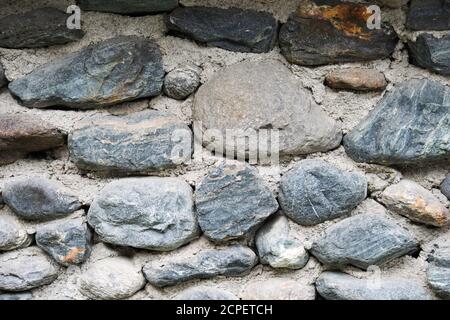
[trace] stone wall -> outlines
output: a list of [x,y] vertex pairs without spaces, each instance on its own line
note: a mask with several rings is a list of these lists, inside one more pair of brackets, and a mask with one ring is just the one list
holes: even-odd
[[[279,0],[180,0],[181,10],[175,1],[148,1],[146,9],[140,8],[122,15],[124,8],[111,8],[112,1],[79,1],[82,11],[82,32],[65,28],[65,15],[51,10],[37,11],[48,6],[65,11],[72,1],[60,0],[17,1],[0,0],[0,221],[0,299],[319,299],[447,299],[450,293],[449,200],[450,142],[449,35],[449,1],[379,1],[383,23],[380,29],[367,29],[367,8],[353,4],[330,8],[325,1]],[[210,129],[232,129],[239,139],[239,129],[280,130],[280,162],[268,164],[227,160],[220,154],[210,152],[215,143],[205,143],[200,153],[191,153],[191,144]],[[209,9],[191,10],[191,5],[238,10]],[[195,122],[203,123],[194,138]]]

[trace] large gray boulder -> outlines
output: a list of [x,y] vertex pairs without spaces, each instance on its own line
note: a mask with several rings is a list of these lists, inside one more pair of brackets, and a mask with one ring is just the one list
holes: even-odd
[[77,3],[83,11],[95,11],[113,13],[128,15],[140,15],[153,14],[172,10],[178,6],[178,0],[77,0]]
[[443,247],[437,249],[429,258],[430,263],[428,267],[427,274],[428,283],[435,293],[439,296],[445,299],[450,299],[450,247]]
[[173,250],[189,242],[198,236],[199,230],[194,210],[192,188],[184,181],[177,178],[151,178],[134,178],[119,180],[108,184],[100,193],[90,207],[88,214],[88,221],[103,242],[119,245],[158,251],[168,251]]
[[26,247],[32,243],[32,237],[28,233],[26,229],[22,224],[16,217],[8,215],[0,215],[0,252],[14,250],[20,248]]
[[450,49],[450,35],[445,36],[438,38],[431,34],[420,34],[415,42],[409,41],[408,45],[411,58],[411,62],[415,65],[446,76],[450,76],[450,55],[447,53]]

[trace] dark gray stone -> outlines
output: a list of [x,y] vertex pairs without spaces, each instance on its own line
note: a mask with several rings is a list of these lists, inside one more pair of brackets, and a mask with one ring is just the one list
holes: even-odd
[[158,95],[162,89],[164,74],[161,52],[157,44],[144,38],[133,36],[120,36],[87,47],[77,52],[60,59],[41,66],[28,75],[9,84],[10,91],[27,107],[43,108],[56,106],[83,109],[87,109],[112,105],[141,98],[146,98]]
[[374,110],[360,124],[344,137],[344,144],[347,154],[356,161],[388,165],[401,164],[429,163],[431,161],[444,161],[450,158],[450,133],[448,129],[450,124],[448,117],[450,110],[450,89],[446,86],[439,83],[427,80],[410,80],[399,85],[385,96]]
[[200,84],[200,70],[196,67],[187,66],[189,67],[181,67],[174,70],[168,73],[165,78],[164,85],[164,91],[167,96],[171,98],[179,100],[183,100],[196,91]]
[[445,299],[450,299],[450,247],[443,247],[436,250],[429,258],[430,263],[428,268],[427,273],[428,282],[433,291],[439,296]]
[[440,190],[450,201],[450,174],[448,174],[445,180],[444,180],[440,186]]
[[409,41],[408,45],[411,58],[411,63],[420,67],[428,69],[433,72],[447,76],[450,75],[450,56],[448,53],[450,50],[450,35],[444,36],[441,38],[437,38],[430,34],[420,34],[415,42]]
[[171,251],[185,244],[198,237],[199,230],[193,208],[193,200],[192,189],[185,181],[175,178],[152,178],[136,178],[124,179],[110,183],[100,193],[90,207],[88,214],[88,221],[103,242],[119,245],[158,251]]
[[32,293],[31,293],[26,292],[26,293],[7,294],[0,294],[0,301],[19,301],[32,300],[33,298],[33,297]]
[[3,192],[3,197],[6,204],[20,217],[27,220],[49,220],[64,217],[81,208],[82,204],[77,197],[67,190],[59,183],[36,177],[16,179],[6,183]]
[[121,117],[111,116],[102,116],[85,122],[69,135],[68,144],[72,161],[81,169],[113,173],[142,173],[164,169],[187,163],[191,159],[192,151],[192,131],[183,123],[174,117],[165,116],[157,111],[144,111]]
[[36,232],[36,245],[49,254],[55,261],[64,266],[75,265],[85,262],[89,256],[91,251],[91,234],[84,219],[81,218],[69,219],[60,220],[47,224],[38,226]]
[[17,49],[24,48],[34,48],[45,47],[55,45],[60,45],[79,40],[84,36],[84,31],[76,29],[69,29],[67,26],[67,21],[70,15],[57,9],[48,7],[37,9],[23,13],[10,15],[0,18],[0,47]]
[[172,34],[190,38],[201,43],[231,51],[260,53],[272,50],[276,42],[278,27],[278,22],[270,13],[251,10],[244,10],[237,8],[230,8],[226,9],[210,7],[202,7],[196,6],[176,9],[166,17],[166,26]]
[[245,163],[234,161],[226,161],[218,167],[211,170],[196,188],[195,197],[197,212],[200,226],[206,237],[214,241],[228,241],[234,239],[243,238],[247,236],[256,228],[262,224],[264,220],[277,211],[278,204],[273,194],[264,183],[261,177],[258,175],[257,170]]
[[8,252],[0,255],[0,290],[17,292],[26,291],[41,286],[49,284],[57,278],[58,274],[58,269],[48,257],[37,247],[29,247],[29,248]]
[[341,272],[323,272],[316,282],[316,286],[317,290],[322,297],[328,300],[432,300],[432,297],[422,285],[407,278],[392,277],[388,278],[377,278],[376,274],[372,275],[366,279],[357,278]]
[[240,300],[236,296],[231,293],[217,288],[200,286],[200,287],[189,288],[189,289],[183,291],[174,297],[172,300],[195,300],[199,301],[216,300]]
[[1,88],[5,85],[6,85],[8,81],[7,81],[4,70],[2,65],[0,63],[0,88]]
[[83,11],[95,11],[113,13],[128,15],[140,15],[153,14],[172,10],[178,6],[178,0],[77,0],[77,3]]
[[286,215],[299,224],[308,226],[313,225],[342,216],[347,214],[366,198],[367,194],[367,180],[363,175],[355,173],[346,172],[342,171],[322,160],[305,160],[300,162],[291,170],[284,175],[281,180],[281,186],[279,198],[281,207]]
[[212,249],[202,251],[189,259],[184,258],[179,260],[162,264],[160,263],[146,264],[143,269],[144,275],[151,284],[158,287],[163,287],[175,285],[183,282],[195,279],[207,279],[219,276],[240,276],[249,273],[253,267],[257,264],[258,258],[250,248],[236,245],[220,249]]
[[4,214],[6,215],[0,215],[0,252],[4,251],[8,251],[26,247],[30,245],[32,241],[32,237],[28,234],[25,228],[16,217]]
[[393,222],[378,214],[359,214],[337,223],[326,230],[325,235],[313,243],[310,253],[326,265],[341,267],[350,264],[365,269],[372,265],[381,265],[406,254],[411,253],[418,249],[418,243],[408,232]]
[[289,62],[301,65],[314,66],[336,63],[365,61],[388,58],[393,52],[399,39],[391,25],[383,24],[381,29],[374,29],[370,30],[367,26],[367,21],[371,14],[367,10],[369,4],[359,4],[329,0],[302,0],[298,9],[290,17],[287,23],[281,27],[279,41],[282,53]]
[[410,7],[407,18],[407,27],[412,30],[450,30],[450,0],[411,0]]

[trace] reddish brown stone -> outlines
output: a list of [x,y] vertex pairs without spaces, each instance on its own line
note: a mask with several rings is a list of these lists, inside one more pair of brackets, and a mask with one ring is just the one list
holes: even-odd
[[341,69],[333,71],[327,75],[325,81],[326,85],[330,87],[335,89],[339,89],[361,91],[378,91],[383,90],[387,87],[387,82],[384,75],[381,72],[371,69],[351,68],[353,69]]

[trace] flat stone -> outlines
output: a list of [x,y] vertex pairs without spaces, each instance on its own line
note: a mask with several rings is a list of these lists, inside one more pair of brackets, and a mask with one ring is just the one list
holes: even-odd
[[160,94],[162,90],[164,72],[161,53],[157,44],[144,38],[133,36],[119,36],[102,42],[91,45],[77,52],[39,67],[29,74],[10,83],[9,88],[12,94],[18,98],[22,104],[28,107],[43,108],[56,106],[80,109],[88,109],[113,105],[123,102],[152,97]]
[[0,215],[0,251],[8,251],[26,247],[30,245],[32,241],[32,237],[28,234],[26,228],[22,225],[18,219],[13,216],[5,215]]
[[142,15],[159,13],[172,10],[178,6],[178,0],[126,0],[128,1],[120,0],[77,0],[77,3],[83,11],[95,11],[113,13],[128,15]]
[[450,0],[411,0],[410,7],[407,18],[407,28],[413,30],[450,30]]
[[85,262],[89,256],[91,251],[91,234],[84,219],[82,218],[78,218],[74,219],[65,219],[38,226],[36,232],[36,245],[49,254],[55,261],[64,266],[75,265]]
[[314,255],[317,259],[326,265],[341,267],[350,264],[365,269],[373,265],[380,265],[386,263],[404,255],[414,252],[418,249],[418,243],[408,232],[395,223],[380,215],[376,214],[359,214],[337,223],[326,230],[325,235],[313,243],[310,253]]
[[385,278],[384,277],[378,278],[371,277],[367,279],[360,279],[341,272],[332,272],[328,271],[321,274],[316,283],[316,287],[319,294],[327,300],[432,300],[431,296],[423,286],[419,283],[415,282],[408,278],[395,277]]
[[46,255],[37,247],[30,247],[23,249],[17,250],[5,253],[0,255],[0,290],[17,292],[18,291],[24,291],[52,283],[58,276],[58,269]]
[[143,272],[150,284],[159,287],[171,286],[194,279],[207,279],[219,276],[241,276],[250,272],[253,267],[257,264],[258,260],[257,256],[250,248],[238,245],[234,245],[221,249],[211,249],[202,251],[196,255],[189,259],[185,258],[168,262],[163,264],[155,262],[144,265]]
[[383,23],[381,29],[368,29],[368,20],[372,14],[367,9],[371,4],[358,4],[347,2],[341,2],[333,0],[301,0],[299,7],[290,17],[287,23],[282,26],[280,31],[279,40],[281,51],[288,61],[295,64],[313,66],[348,62],[367,61],[388,58],[393,52],[396,46],[398,38],[393,28],[389,25]]
[[411,63],[418,66],[429,70],[433,72],[447,76],[450,75],[450,56],[448,53],[450,49],[450,35],[444,36],[441,38],[437,38],[430,34],[422,34],[417,37],[416,42],[409,41],[408,43],[409,51],[411,59]]
[[443,194],[450,200],[450,173],[442,183],[440,186],[440,189]]
[[171,251],[185,244],[198,237],[199,230],[193,208],[193,196],[191,187],[183,180],[176,178],[161,178],[151,177],[149,178],[134,178],[118,180],[107,185],[100,193],[91,205],[88,214],[88,221],[103,242],[124,246],[159,251]]
[[8,81],[7,80],[5,74],[5,72],[2,65],[1,64],[0,62],[0,88],[7,84]]
[[445,299],[450,299],[450,247],[443,247],[438,249],[430,256],[429,261],[430,261],[427,272],[427,276],[428,282],[433,291],[439,296]]
[[360,91],[364,92],[371,91],[381,91],[385,89],[387,85],[386,79],[383,73],[382,73],[373,69],[351,68],[353,69],[340,69],[330,72],[326,77],[325,81],[326,85],[332,88],[337,89]]
[[2,192],[5,203],[20,217],[26,220],[49,220],[64,217],[80,209],[82,205],[77,196],[74,195],[61,184],[56,182],[36,177],[29,177],[12,180],[6,183]]
[[112,116],[103,116],[86,121],[69,134],[68,145],[72,161],[81,169],[89,171],[97,171],[111,173],[142,173],[160,170],[187,163],[191,159],[192,151],[192,131],[183,123],[174,117],[164,115],[157,111],[144,111],[120,117]]
[[[221,71],[200,87],[195,97],[193,115],[194,121],[198,123],[199,130],[195,130],[195,136],[208,149],[231,157],[235,155],[236,147],[239,154],[256,155],[266,155],[274,149],[260,144],[246,142],[258,137],[265,142],[276,143],[275,134],[279,135],[278,147],[275,151],[282,155],[295,155],[329,151],[338,147],[342,138],[342,131],[337,122],[329,117],[314,101],[310,93],[303,89],[298,79],[280,62],[272,60],[253,62],[248,61],[236,64]],[[267,140],[265,135],[272,136]]]
[[316,295],[314,286],[300,283],[298,280],[285,279],[281,278],[272,278],[265,280],[253,280],[245,286],[241,293],[241,298],[244,300],[315,300]]
[[277,215],[262,227],[258,231],[256,235],[256,246],[261,263],[268,265],[274,268],[300,269],[305,266],[309,259],[309,255],[300,241],[290,235],[290,229],[288,219],[281,215]]
[[32,293],[28,293],[28,292],[26,293],[18,293],[4,294],[0,294],[0,301],[21,301],[32,300],[33,298],[33,297]]
[[219,300],[225,300],[223,301],[232,300],[240,300],[236,296],[231,293],[224,290],[219,289],[212,287],[208,287],[201,286],[197,287],[193,287],[183,291],[174,297],[172,300],[194,300],[198,301]]
[[0,114],[0,165],[14,162],[29,153],[48,150],[62,146],[65,140],[63,133],[59,131],[56,127],[42,120],[35,116],[31,116],[23,114]]
[[349,213],[367,197],[367,181],[365,177],[360,174],[342,171],[322,160],[304,160],[297,164],[282,177],[279,197],[280,205],[286,215],[297,223],[308,226],[318,224],[328,220],[334,219]]
[[404,179],[397,184],[389,187],[382,193],[379,200],[391,211],[407,217],[413,221],[433,226],[440,227],[448,225],[450,220],[450,213],[443,203],[429,191],[418,184],[412,181]]
[[410,80],[399,85],[390,92],[381,100],[376,108],[360,124],[344,137],[344,144],[347,154],[357,162],[377,163],[386,165],[428,163],[432,161],[444,161],[450,158],[450,133],[448,129],[450,124],[449,114],[450,110],[450,88],[437,82],[426,80]]
[[278,22],[270,13],[251,10],[246,10],[235,8],[221,9],[223,8],[193,6],[195,7],[189,7],[177,8],[166,17],[166,26],[171,34],[192,39],[201,43],[231,51],[260,53],[272,50],[276,43],[278,28]]
[[92,263],[80,277],[79,288],[82,294],[91,299],[102,300],[115,300],[124,299],[130,297],[145,286],[145,279],[139,267],[134,264],[131,260],[123,257],[114,257],[112,258],[106,258]]
[[214,241],[227,241],[246,237],[266,220],[269,216],[277,211],[278,205],[274,195],[264,183],[263,179],[259,175],[256,169],[242,162],[232,161],[226,161],[219,166],[211,170],[196,188],[195,197],[195,201],[199,224],[205,236]]
[[199,68],[190,66],[176,68],[167,74],[165,78],[164,85],[164,92],[168,97],[179,100],[182,100],[186,98],[196,91],[200,84],[200,72]]

